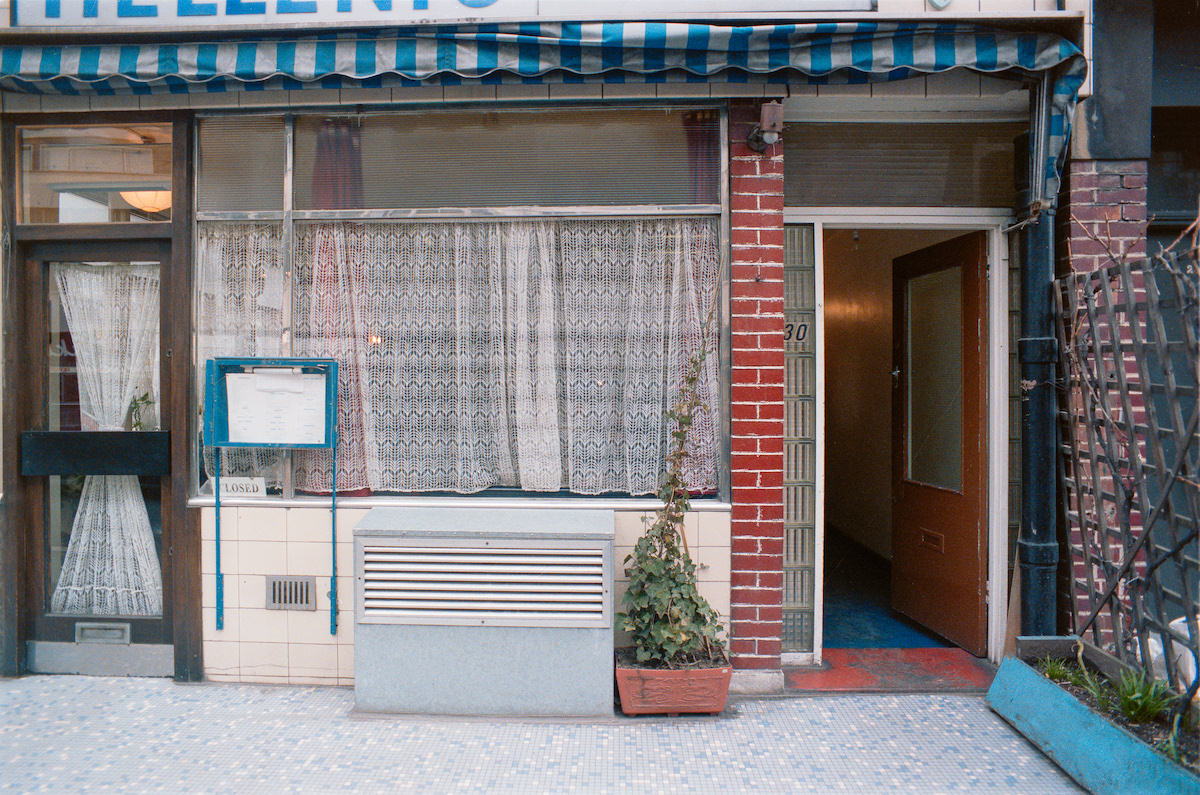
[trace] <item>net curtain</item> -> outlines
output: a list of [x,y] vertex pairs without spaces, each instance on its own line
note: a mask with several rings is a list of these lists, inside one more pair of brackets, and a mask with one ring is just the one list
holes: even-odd
[[[150,419],[155,425],[159,400],[157,385],[159,276],[155,265],[113,265],[95,266],[84,263],[54,263],[52,273],[76,352],[84,430],[122,431],[133,400],[143,393],[151,396]],[[103,615],[159,615],[162,611],[161,571],[144,499],[136,476],[91,475],[85,478],[60,575],[50,601],[54,613]]]
[[[339,362],[339,490],[476,492],[496,485],[544,491],[653,493],[659,485],[668,436],[666,409],[673,403],[687,358],[716,335],[703,327],[717,292],[719,253],[716,220],[708,218],[614,220],[564,219],[529,221],[429,223],[312,223],[297,228],[297,354],[335,357]],[[710,490],[716,487],[716,361],[709,356],[701,388],[709,409],[694,426],[688,476],[693,489]],[[297,452],[296,489],[317,492],[329,491],[330,461],[325,451]]]

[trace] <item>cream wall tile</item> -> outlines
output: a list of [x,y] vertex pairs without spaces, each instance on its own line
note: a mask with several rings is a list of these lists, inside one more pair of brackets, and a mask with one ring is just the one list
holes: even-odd
[[598,84],[548,84],[549,94],[552,99],[602,99],[602,86]]
[[239,572],[245,574],[287,574],[287,557],[286,552],[287,546],[284,541],[241,541],[238,545],[238,562]]
[[[290,542],[330,542],[332,532],[331,509],[309,508],[289,508],[286,513],[286,539]],[[341,520],[341,511],[339,511],[339,525]]]
[[287,537],[287,510],[279,508],[257,507],[241,507],[237,509],[238,519],[238,539],[246,541],[284,541]]
[[[3,108],[5,112],[15,112],[38,111],[41,109],[41,96],[32,94],[22,94],[7,92],[3,92]],[[136,100],[133,105],[136,107]]]
[[701,547],[699,557],[700,565],[697,574],[697,580],[710,582],[714,581],[723,582],[730,582],[731,560],[729,547]]
[[286,615],[287,639],[289,643],[316,644],[336,644],[335,636],[330,635],[330,619],[328,610],[307,611],[289,610],[280,612]]
[[699,513],[700,527],[700,542],[701,547],[712,546],[730,546],[731,540],[731,526],[730,513],[723,511],[708,511]]
[[89,98],[85,96],[59,95],[48,94],[42,96],[41,107],[42,112],[85,112],[90,110]]
[[205,640],[203,644],[203,652],[205,676],[210,679],[216,676],[240,676],[240,644],[236,642],[212,641]]
[[[346,576],[337,576],[339,613],[344,610],[353,612],[354,586],[354,578],[347,573]],[[326,574],[324,580],[318,579],[317,586],[317,600],[318,610],[323,610],[328,613],[330,605],[328,582],[328,574]],[[346,571],[346,569],[339,566],[339,570]]]
[[138,97],[134,95],[97,95],[90,97],[90,106],[92,110],[135,110],[140,108]]
[[235,92],[192,92],[187,95],[189,108],[210,108],[237,107],[238,101]]
[[332,551],[330,543],[316,543],[300,542],[287,544],[287,573],[301,575],[311,575],[326,579],[330,576]]
[[187,94],[157,93],[158,94],[143,95],[139,97],[139,105],[142,110],[157,110],[162,109],[185,108],[189,106]]
[[615,545],[619,546],[632,547],[644,532],[644,517],[648,515],[642,512],[619,511],[614,514]]
[[240,625],[239,638],[243,643],[286,643],[288,639],[288,622],[286,616],[287,611],[259,609],[241,609],[238,620]]
[[393,89],[393,102],[398,103],[440,102],[443,98],[442,86],[432,85],[431,86],[397,87]]
[[709,97],[709,86],[705,83],[661,83],[655,85],[657,98],[678,98]]
[[342,88],[340,98],[343,103],[390,103],[392,98],[391,88]]
[[687,548],[694,556],[696,548],[700,545],[699,534],[699,516],[697,512],[692,511],[684,514],[684,525],[683,530]]
[[[354,618],[354,612],[351,604],[348,609],[339,609],[338,613],[337,636],[330,638],[343,645],[353,645],[354,641],[354,631],[355,627]],[[326,619],[328,619],[328,612],[326,612]]]
[[443,96],[445,101],[481,101],[494,100],[496,96],[496,85],[467,84],[456,86],[447,85],[443,87]]
[[698,591],[708,602],[712,608],[722,615],[728,615],[730,611],[730,589],[728,581],[720,582],[698,582]]
[[341,90],[337,88],[307,88],[287,91],[289,103],[294,106],[332,104],[341,104]]
[[232,674],[228,674],[205,671],[205,678],[209,681],[220,683],[239,683],[243,682],[240,670]]
[[926,95],[931,97],[936,96],[951,96],[978,97],[980,93],[980,83],[979,74],[962,68],[956,68],[945,72],[929,75],[926,80]]
[[236,92],[240,107],[284,107],[290,104],[289,91],[254,91],[240,90]]
[[337,648],[337,667],[339,679],[345,679],[353,681],[354,673],[354,647],[351,645],[339,645]]
[[368,513],[368,509],[341,509],[339,508],[337,512],[337,542],[353,543],[353,532],[354,528]]
[[315,644],[289,643],[288,648],[288,671],[290,677],[323,677],[336,680],[338,673],[338,647],[333,644]]
[[714,98],[761,97],[765,95],[765,85],[761,83],[709,83],[710,96]]
[[216,628],[216,607],[202,607],[202,638],[206,641],[219,641],[236,642],[240,640],[240,627],[239,615],[240,609],[225,610],[223,616],[223,629],[219,631]]
[[622,84],[615,83],[602,85],[602,94],[606,99],[621,98],[628,98],[649,99],[656,98],[657,94],[655,85],[642,82],[635,82]]
[[817,95],[822,97],[829,96],[870,96],[871,88],[870,84],[833,84],[829,85],[817,85]]
[[263,609],[266,604],[266,577],[261,575],[238,575],[238,581],[240,607]]
[[924,97],[926,88],[924,77],[912,77],[902,80],[871,83],[871,96],[876,97],[886,97],[907,96]]
[[502,100],[541,100],[548,99],[549,95],[548,86],[544,84],[538,85],[527,85],[499,84],[495,86],[497,99]]
[[[227,575],[239,571],[239,545],[237,541],[222,539],[220,546],[221,550],[221,572]],[[216,572],[216,542],[213,540],[201,541],[201,572],[212,574]]]
[[289,678],[285,675],[271,675],[249,674],[243,674],[238,681],[242,683],[269,684],[290,684]]
[[[226,609],[241,607],[240,586],[241,576],[234,574],[226,574],[223,579],[223,604]],[[216,574],[202,574],[202,607],[216,607]]]

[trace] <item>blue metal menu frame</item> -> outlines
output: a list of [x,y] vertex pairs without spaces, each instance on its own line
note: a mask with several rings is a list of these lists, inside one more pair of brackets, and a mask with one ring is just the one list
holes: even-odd
[[[313,358],[230,358],[212,358],[206,362],[203,437],[206,446],[216,448],[237,447],[303,449],[330,449],[332,454],[331,493],[331,550],[330,603],[330,635],[337,635],[337,576],[336,515],[337,433],[336,429],[338,368],[336,360]],[[272,440],[265,432],[260,439],[230,441],[227,376],[232,373],[249,373],[264,369],[299,374],[323,374],[325,385],[324,441],[320,443],[300,443]],[[216,629],[222,631],[224,624],[223,575],[221,571],[220,495],[221,455],[214,456]]]

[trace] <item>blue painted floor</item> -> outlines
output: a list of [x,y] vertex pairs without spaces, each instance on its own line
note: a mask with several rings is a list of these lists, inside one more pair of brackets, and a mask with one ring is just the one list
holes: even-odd
[[353,691],[347,688],[216,684],[182,685],[160,679],[31,676],[0,681],[0,790],[60,792],[478,792],[781,793],[785,792],[918,793],[1071,793],[1080,791],[1057,767],[986,707],[981,697],[956,695],[848,695],[732,701],[727,711],[717,718],[548,720],[394,717],[361,717],[352,713]]
[[838,532],[828,528],[825,538],[825,574],[824,647],[833,649],[920,648],[949,647],[949,643],[890,608],[890,563]]

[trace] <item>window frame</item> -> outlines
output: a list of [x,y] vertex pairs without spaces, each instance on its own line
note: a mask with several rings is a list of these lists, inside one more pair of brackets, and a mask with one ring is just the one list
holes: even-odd
[[[314,115],[312,111],[216,112],[197,114],[192,129],[192,144],[196,164],[189,186],[198,198],[200,185],[200,128],[206,118],[280,118],[284,125],[283,210],[262,211],[194,211],[190,220],[193,241],[198,239],[199,225],[206,222],[275,222],[281,224],[283,270],[292,274],[296,225],[322,221],[422,221],[486,219],[495,221],[546,218],[659,218],[677,216],[717,218],[719,256],[717,297],[718,308],[717,359],[717,491],[714,499],[725,504],[731,501],[731,446],[730,423],[731,341],[729,284],[730,255],[729,119],[727,105],[708,103],[676,103],[668,104],[632,103],[621,105],[549,105],[536,107],[505,104],[488,105],[488,110],[519,110],[529,112],[529,119],[536,120],[538,110],[557,110],[567,107],[581,111],[622,107],[651,108],[657,110],[712,110],[718,114],[717,204],[563,205],[486,206],[463,208],[428,208],[329,210],[296,210],[294,203],[296,117]],[[513,489],[490,489],[474,494],[443,495],[439,493],[386,494],[352,498],[355,503],[372,504],[437,500],[485,500],[526,501],[565,500],[624,505],[655,502],[652,498],[615,494],[592,496],[563,492],[532,493]],[[292,452],[285,452],[282,494],[253,498],[223,498],[222,503],[241,502],[279,507],[324,502],[322,497],[296,494],[293,482]],[[201,445],[197,440],[189,457],[189,504],[211,503],[214,496],[199,493]],[[284,285],[283,351],[293,351],[293,283],[290,277]],[[197,398],[203,391],[203,367],[193,366],[191,439],[199,440],[201,420]],[[328,115],[414,115],[422,110],[392,108],[367,111],[334,110]],[[199,295],[194,287],[191,298],[193,351],[199,351],[198,327]],[[190,252],[193,275],[197,267],[197,251]],[[438,109],[459,109],[442,105]]]

